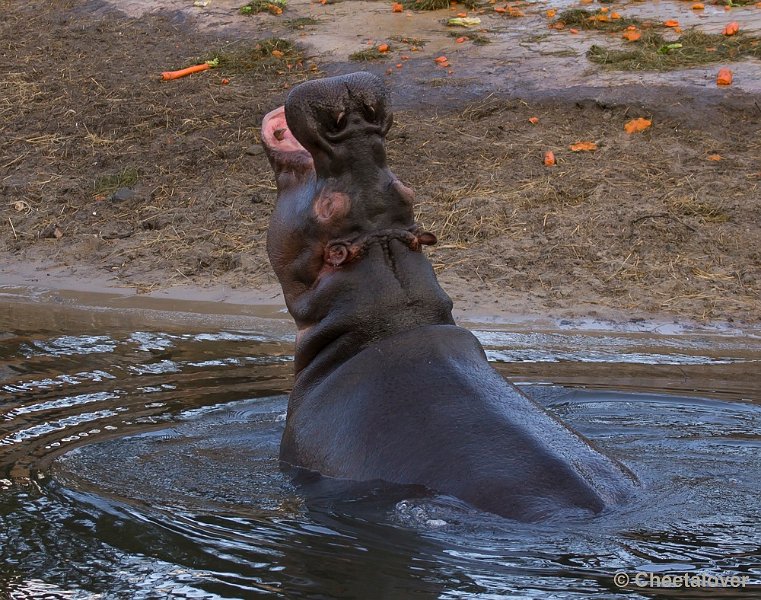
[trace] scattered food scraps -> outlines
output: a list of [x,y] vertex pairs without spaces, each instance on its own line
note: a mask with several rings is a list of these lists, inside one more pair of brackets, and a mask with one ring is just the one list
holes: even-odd
[[733,80],[733,72],[728,68],[721,68],[717,75],[717,85],[724,86],[728,86],[732,84]]
[[644,118],[637,118],[627,122],[624,126],[626,133],[631,134],[641,132],[652,126],[652,121]]
[[473,27],[481,24],[481,19],[477,17],[455,17],[449,19],[447,23],[450,26]]
[[569,149],[574,152],[581,152],[594,151],[598,149],[598,145],[594,142],[577,142],[569,146]]
[[732,36],[736,34],[739,30],[739,24],[736,22],[731,22],[724,27],[723,34],[726,36]]
[[721,161],[722,159],[722,157],[718,154],[714,153],[707,156],[707,160],[712,161]]
[[622,34],[622,38],[630,42],[634,42],[640,39],[642,35],[641,32],[634,30],[627,30]]

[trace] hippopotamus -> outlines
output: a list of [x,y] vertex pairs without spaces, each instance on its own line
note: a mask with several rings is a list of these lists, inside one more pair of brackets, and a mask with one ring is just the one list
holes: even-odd
[[453,496],[477,508],[519,521],[534,521],[569,512],[596,513],[629,500],[637,485],[635,475],[507,382],[488,363],[483,347],[471,332],[456,325],[452,315],[453,303],[439,284],[423,248],[436,242],[436,236],[414,222],[413,192],[388,168],[384,143],[393,120],[388,93],[381,78],[362,72],[301,83],[290,91],[284,105],[265,115],[261,138],[276,179],[277,199],[268,229],[267,248],[271,265],[282,287],[286,305],[296,325],[295,374],[280,451],[281,464],[336,479],[423,486],[439,494]]

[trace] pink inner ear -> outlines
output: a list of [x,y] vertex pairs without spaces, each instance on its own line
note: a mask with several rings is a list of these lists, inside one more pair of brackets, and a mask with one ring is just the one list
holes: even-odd
[[262,140],[263,144],[272,150],[280,152],[307,152],[303,146],[295,139],[288,127],[286,122],[284,105],[266,114],[262,123]]

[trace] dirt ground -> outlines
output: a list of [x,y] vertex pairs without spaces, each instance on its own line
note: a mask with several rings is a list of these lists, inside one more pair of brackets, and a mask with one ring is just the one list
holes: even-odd
[[[348,7],[299,4],[303,13],[252,15],[246,25],[236,10],[213,28],[189,10],[120,11],[101,1],[0,1],[0,284],[4,268],[68,268],[72,278],[109,275],[116,285],[131,286],[144,293],[174,285],[224,286],[255,291],[275,283],[264,249],[267,223],[275,198],[273,177],[258,141],[262,116],[282,103],[290,87],[308,78],[366,69],[386,77],[395,104],[395,125],[388,138],[389,163],[398,176],[417,192],[419,220],[441,240],[429,253],[444,286],[458,305],[483,313],[650,316],[757,323],[761,321],[761,106],[752,88],[716,88],[710,66],[701,85],[651,85],[652,73],[613,87],[611,73],[563,50],[528,62],[498,60],[445,35],[415,54],[416,40],[398,35],[390,59],[359,64],[340,51],[326,52],[299,17]],[[159,73],[220,56],[218,69],[163,83]],[[653,120],[643,133],[626,134],[623,124],[637,116]],[[439,67],[433,60],[447,44],[457,53],[451,69]],[[534,77],[525,88],[505,70],[512,66]],[[573,153],[568,146],[579,141],[595,141],[597,151]],[[751,57],[737,67],[758,71],[759,59]],[[563,69],[574,66],[573,85],[564,85]],[[542,156],[552,149],[558,164],[545,167]],[[375,3],[386,19],[390,3]],[[543,60],[557,69],[542,76]]]

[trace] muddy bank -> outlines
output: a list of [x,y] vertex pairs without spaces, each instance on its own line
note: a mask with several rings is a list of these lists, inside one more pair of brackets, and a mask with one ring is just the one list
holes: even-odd
[[[440,238],[430,255],[446,290],[465,313],[483,315],[551,315],[558,318],[611,317],[621,321],[659,315],[669,318],[759,323],[761,319],[761,111],[755,97],[759,62],[755,58],[737,63],[737,85],[721,90],[712,83],[713,65],[665,74],[613,72],[587,63],[583,51],[593,43],[617,43],[601,32],[549,35],[529,44],[533,23],[548,24],[540,10],[527,9],[526,26],[482,15],[490,24],[490,45],[457,44],[440,21],[449,14],[392,15],[380,1],[321,5],[293,1],[287,15],[244,18],[224,2],[213,2],[208,13],[180,3],[123,3],[119,12],[108,4],[73,1],[55,7],[39,1],[8,7],[2,24],[5,102],[0,106],[3,131],[0,141],[0,255],[5,266],[0,281],[44,286],[54,272],[66,290],[97,279],[144,294],[161,294],[174,287],[190,290],[227,290],[242,297],[276,297],[277,289],[264,252],[265,230],[274,200],[274,183],[257,138],[262,115],[283,102],[289,88],[308,78],[366,68],[386,77],[396,107],[395,124],[388,138],[389,164],[417,192],[419,220]],[[156,74],[215,56],[228,56],[227,66],[177,81],[161,83]],[[360,64],[347,60],[350,52],[398,35],[390,60]],[[371,32],[334,27],[361,5],[374,16]],[[635,116],[651,118],[653,126],[638,136],[624,133],[623,124]],[[289,42],[282,57],[273,56],[267,40],[274,35]],[[595,141],[596,152],[573,153],[570,143]],[[546,150],[554,151],[558,165],[548,169],[541,161]],[[445,51],[452,69],[439,69],[432,59]],[[299,16],[320,21],[300,29],[291,22]],[[725,17],[710,9],[708,30]],[[416,30],[427,43],[409,41]]]

